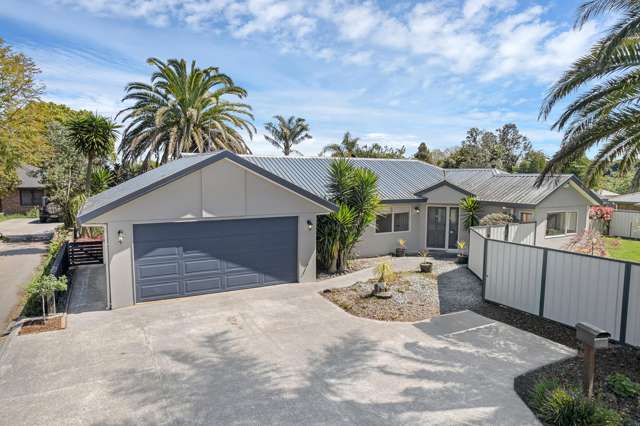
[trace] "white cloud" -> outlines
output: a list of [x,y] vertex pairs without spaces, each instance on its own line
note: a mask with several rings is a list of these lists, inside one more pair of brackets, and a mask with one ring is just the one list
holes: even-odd
[[344,63],[348,64],[357,65],[368,65],[371,61],[372,56],[372,52],[368,51],[361,51],[345,56]]

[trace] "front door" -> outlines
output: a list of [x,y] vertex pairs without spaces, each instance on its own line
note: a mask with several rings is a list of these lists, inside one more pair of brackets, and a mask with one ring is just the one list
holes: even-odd
[[459,211],[458,207],[450,207],[449,209],[448,240],[448,248],[453,249],[457,248],[458,234],[458,225]]
[[427,227],[427,247],[432,248],[439,248],[446,249],[446,207],[428,207],[427,216],[428,216]]

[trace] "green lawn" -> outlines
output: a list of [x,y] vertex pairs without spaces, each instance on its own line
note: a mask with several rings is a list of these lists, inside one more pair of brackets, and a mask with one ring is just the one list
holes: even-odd
[[33,218],[37,217],[37,216],[22,214],[4,214],[0,213],[0,222],[12,219],[23,218]]
[[607,238],[606,245],[610,257],[623,260],[628,260],[638,262],[640,263],[640,240],[631,240],[616,238]]

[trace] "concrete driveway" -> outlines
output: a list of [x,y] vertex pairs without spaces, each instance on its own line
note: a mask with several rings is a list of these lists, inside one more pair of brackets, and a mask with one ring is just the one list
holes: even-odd
[[36,218],[17,218],[4,221],[0,221],[0,235],[2,238],[12,242],[37,241],[48,241],[53,237],[54,231],[61,223],[42,223]]
[[[319,283],[286,285],[143,304],[115,311],[84,311],[70,316],[67,330],[12,338],[0,358],[0,419],[13,425],[58,424],[221,424],[343,424],[376,425],[401,424],[472,424],[505,425],[532,424],[538,423],[513,390],[513,378],[521,373],[572,354],[568,348],[467,311],[450,314],[417,324],[379,322],[353,317],[319,296],[319,290],[370,276],[370,271],[361,271],[353,275]],[[91,283],[90,274],[102,273],[102,268],[84,268],[76,282]]]

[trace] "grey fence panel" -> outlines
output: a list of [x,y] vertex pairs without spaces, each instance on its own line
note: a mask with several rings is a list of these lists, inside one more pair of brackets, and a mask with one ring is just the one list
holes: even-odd
[[515,223],[513,224],[509,224],[508,235],[508,241],[517,243],[530,245],[534,245],[535,241],[535,235],[536,223]]
[[469,251],[469,256],[468,265],[470,270],[478,277],[482,278],[483,274],[484,250],[484,242],[485,238],[473,227],[470,232]]
[[544,304],[544,316],[548,318],[573,327],[577,322],[587,322],[611,332],[613,338],[617,340],[620,336],[620,322],[622,306],[625,263],[589,256],[550,250],[548,252],[545,297]]
[[492,239],[504,241],[505,239],[506,231],[506,227],[503,225],[499,226],[491,226],[490,229],[490,238]]
[[539,311],[541,288],[541,281],[543,270],[543,259],[544,249],[531,246],[504,243],[500,241],[489,240],[487,246],[487,252],[485,292],[485,299],[537,315]]
[[626,342],[635,346],[640,346],[640,265],[633,265],[631,268],[630,282],[629,301],[627,316],[627,325]]
[[640,212],[634,211],[614,210],[609,230],[609,235],[630,238],[640,239]]

